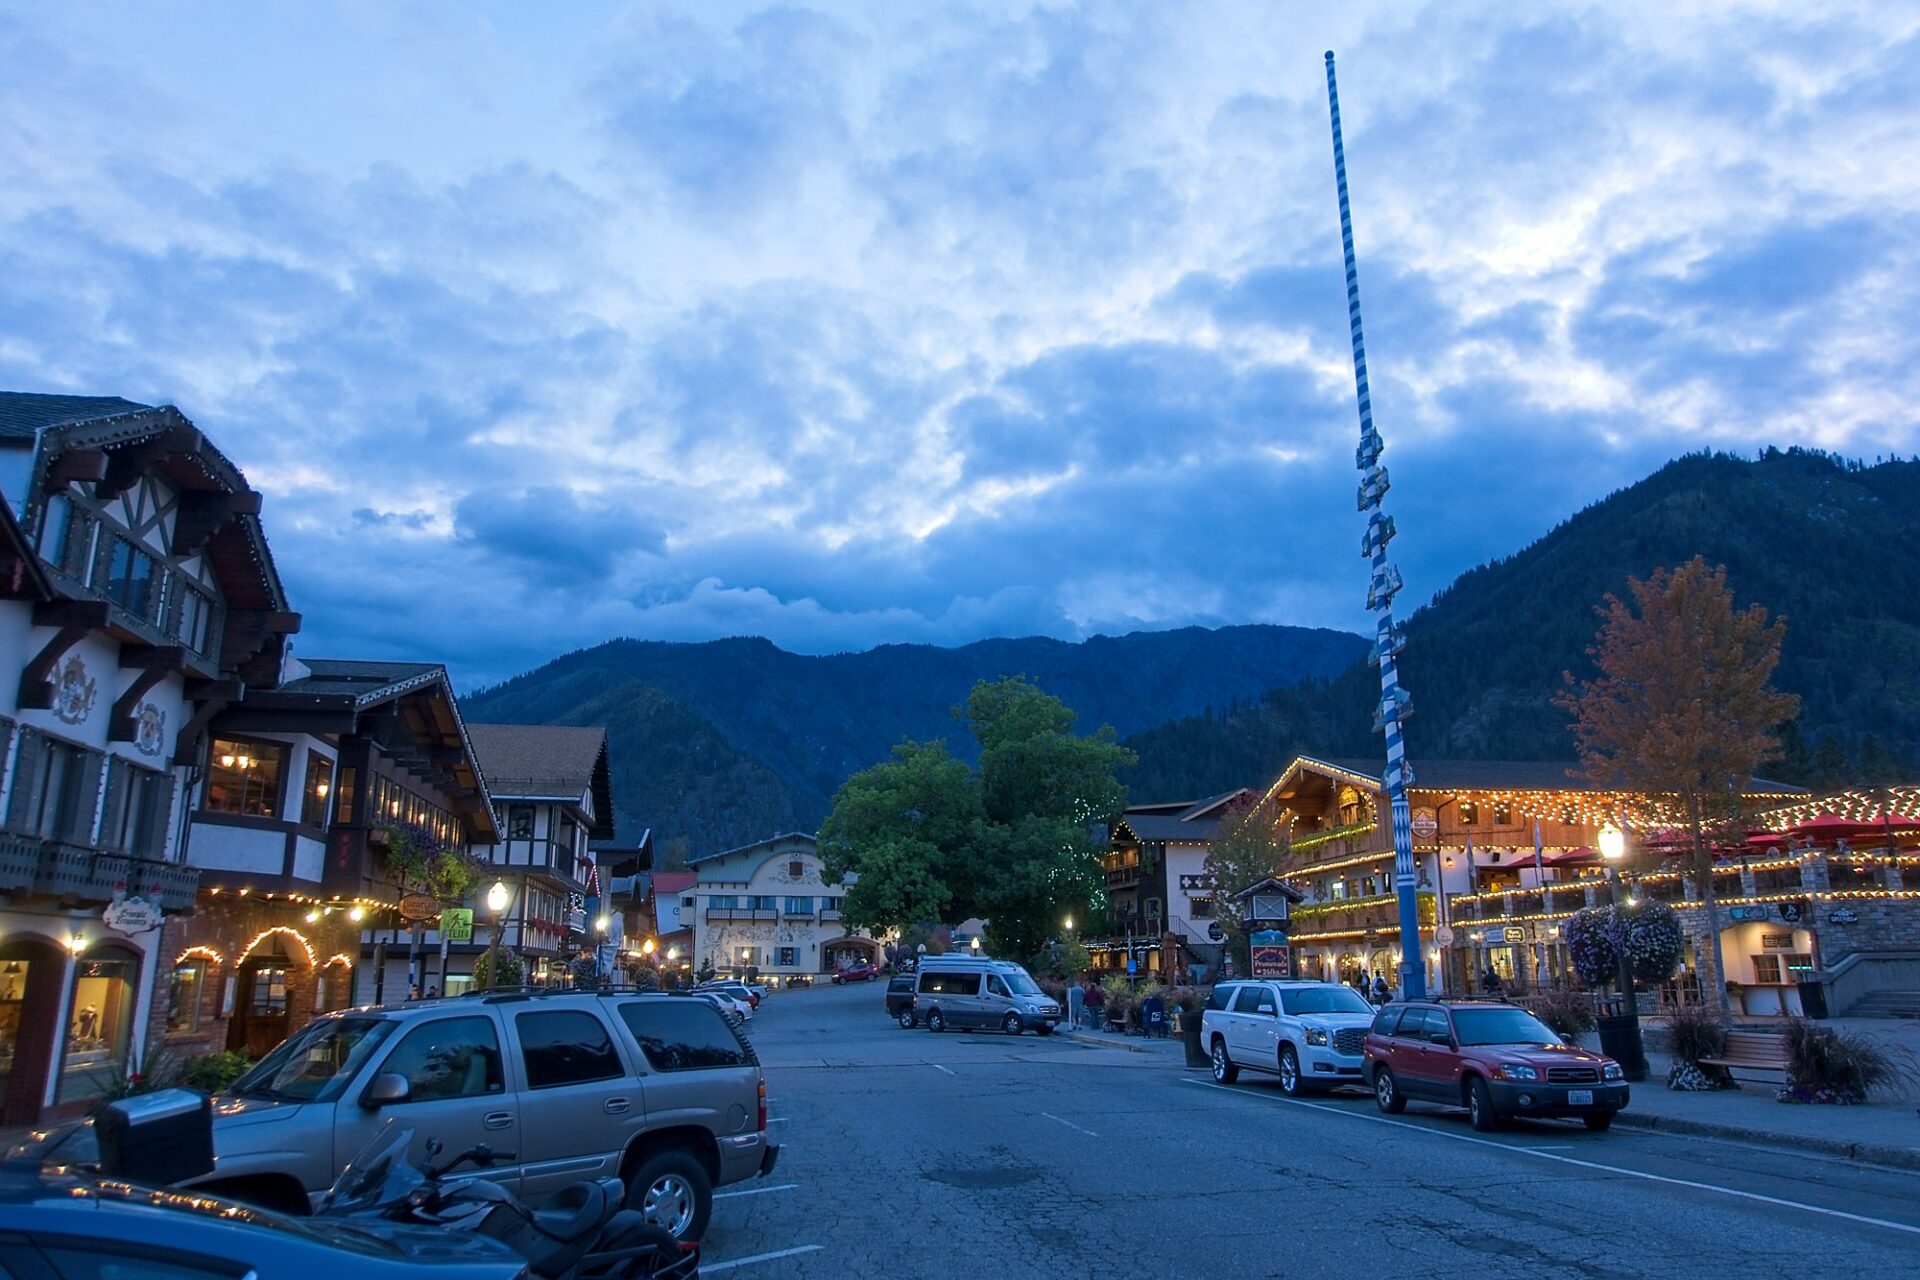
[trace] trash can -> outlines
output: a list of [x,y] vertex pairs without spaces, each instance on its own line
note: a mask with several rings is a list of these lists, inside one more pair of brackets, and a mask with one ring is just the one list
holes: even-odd
[[1647,1078],[1648,1065],[1645,1057],[1639,1019],[1634,1014],[1602,1016],[1596,1020],[1602,1053],[1620,1063],[1627,1081],[1640,1081]]
[[1825,1019],[1830,1016],[1824,983],[1816,980],[1804,980],[1799,983],[1797,988],[1799,995],[1802,1013],[1806,1017],[1812,1019]]
[[1202,1040],[1202,1015],[1197,1011],[1182,1014],[1181,1025],[1182,1035],[1184,1044],[1186,1065],[1190,1067],[1205,1067],[1210,1064]]

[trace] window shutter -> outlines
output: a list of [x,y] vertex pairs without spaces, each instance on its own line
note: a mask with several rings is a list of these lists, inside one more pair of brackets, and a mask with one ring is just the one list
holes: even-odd
[[78,795],[70,826],[63,838],[74,844],[92,844],[99,811],[99,803],[102,777],[105,761],[104,752],[82,748],[77,753],[77,764],[80,770]]
[[12,757],[14,721],[5,717],[0,717],[0,786],[4,786],[7,778],[7,767]]
[[107,763],[105,800],[101,810],[100,843],[103,847],[121,849],[124,827],[124,820],[130,784],[134,781],[127,764],[117,757],[110,757]]
[[158,860],[164,856],[169,832],[172,806],[177,787],[177,777],[171,770],[153,778],[145,789],[146,801],[150,809],[149,820],[145,825],[145,837],[141,848],[133,851],[140,857]]
[[17,763],[6,816],[6,827],[17,832],[31,832],[40,808],[45,778],[45,751],[43,736],[30,727],[21,727]]

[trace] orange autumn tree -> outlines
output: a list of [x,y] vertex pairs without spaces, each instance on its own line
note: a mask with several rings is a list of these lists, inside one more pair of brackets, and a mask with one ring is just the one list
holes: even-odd
[[1770,621],[1763,605],[1736,611],[1724,567],[1710,567],[1698,556],[1675,571],[1659,567],[1645,581],[1629,578],[1630,603],[1609,594],[1598,610],[1604,621],[1589,652],[1601,674],[1598,679],[1577,683],[1569,672],[1558,704],[1576,716],[1571,728],[1585,776],[1598,785],[1622,788],[1677,817],[1691,830],[1693,876],[1701,891],[1712,946],[1702,958],[1712,967],[1707,977],[1723,1011],[1728,1010],[1718,908],[1705,835],[1708,823],[1736,816],[1755,771],[1781,753],[1776,729],[1797,715],[1799,699],[1771,687],[1786,629],[1784,618]]

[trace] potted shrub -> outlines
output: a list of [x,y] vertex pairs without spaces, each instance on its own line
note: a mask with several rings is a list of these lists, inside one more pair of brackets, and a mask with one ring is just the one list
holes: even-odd
[[1900,1093],[1916,1075],[1913,1055],[1895,1046],[1884,1045],[1863,1034],[1840,1031],[1800,1017],[1789,1022],[1786,1037],[1788,1087],[1779,1093],[1780,1101],[1812,1103],[1859,1104],[1875,1092]]
[[1717,1010],[1704,1005],[1689,1005],[1677,1009],[1668,1017],[1673,1062],[1668,1075],[1668,1088],[1682,1091],[1702,1091],[1734,1087],[1730,1074],[1724,1068],[1704,1065],[1703,1060],[1723,1057],[1726,1050],[1728,1026]]
[[1542,991],[1526,1001],[1530,1011],[1569,1044],[1576,1044],[1580,1037],[1594,1030],[1596,1025],[1591,1002],[1585,994],[1565,987],[1553,987]]

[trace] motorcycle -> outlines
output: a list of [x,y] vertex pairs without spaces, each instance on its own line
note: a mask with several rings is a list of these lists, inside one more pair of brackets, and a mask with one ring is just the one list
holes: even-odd
[[[415,1132],[390,1119],[343,1170],[314,1212],[316,1216],[351,1220],[356,1227],[377,1233],[376,1222],[437,1226],[480,1233],[502,1242],[525,1259],[531,1273],[543,1280],[691,1280],[698,1275],[698,1246],[676,1241],[670,1233],[624,1207],[624,1188],[618,1177],[583,1181],[564,1189],[543,1209],[529,1208],[509,1190],[478,1173],[514,1156],[480,1145],[435,1164],[444,1147],[430,1138],[427,1158],[417,1169],[408,1160]],[[461,1177],[449,1176],[469,1164],[477,1173]]]

